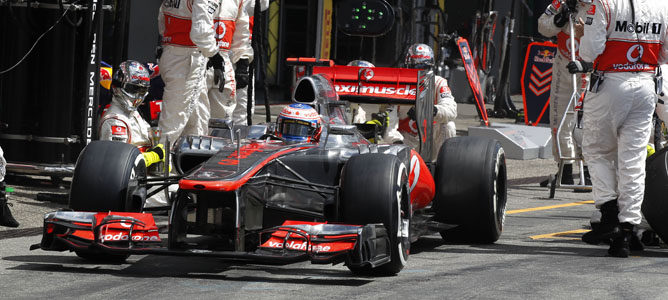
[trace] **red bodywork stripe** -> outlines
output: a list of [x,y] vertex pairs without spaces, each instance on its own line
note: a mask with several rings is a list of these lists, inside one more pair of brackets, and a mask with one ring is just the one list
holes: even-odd
[[261,169],[274,159],[288,153],[306,149],[314,147],[312,146],[304,146],[302,147],[290,148],[273,154],[250,170],[246,172],[244,176],[237,180],[206,181],[196,180],[190,180],[184,179],[179,181],[179,188],[183,190],[198,190],[221,191],[234,191],[241,187],[244,184]]

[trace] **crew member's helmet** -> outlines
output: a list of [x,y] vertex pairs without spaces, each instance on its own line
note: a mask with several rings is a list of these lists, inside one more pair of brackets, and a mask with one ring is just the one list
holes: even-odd
[[371,68],[375,67],[373,64],[367,61],[363,60],[353,60],[348,63],[347,66],[354,66]]
[[314,142],[318,140],[321,132],[321,124],[320,117],[316,110],[307,104],[295,103],[287,106],[282,110],[277,119],[277,135],[288,141],[297,142]]
[[413,44],[409,49],[406,55],[405,62],[405,67],[415,69],[431,69],[434,65],[434,53],[431,47],[425,44]]
[[148,93],[150,85],[150,80],[148,70],[140,62],[129,60],[121,63],[118,69],[113,73],[112,85],[114,96],[114,101],[119,101],[122,106],[129,110],[135,110],[141,104]]

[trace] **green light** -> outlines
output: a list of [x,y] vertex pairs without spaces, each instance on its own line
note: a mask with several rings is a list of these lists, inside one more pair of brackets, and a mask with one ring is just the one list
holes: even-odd
[[369,16],[368,15],[367,20],[372,20],[373,18]]
[[365,9],[367,8],[366,5],[361,5],[363,6],[360,8]]
[[353,16],[353,19],[357,19],[355,20],[359,19],[359,16],[355,16],[357,15]]
[[363,29],[366,29],[366,25],[361,25],[362,30]]
[[357,8],[353,10],[356,12],[360,12],[360,10],[361,9]]
[[383,16],[383,12],[379,12],[379,16]]
[[371,9],[368,10],[369,13],[373,13],[375,11]]

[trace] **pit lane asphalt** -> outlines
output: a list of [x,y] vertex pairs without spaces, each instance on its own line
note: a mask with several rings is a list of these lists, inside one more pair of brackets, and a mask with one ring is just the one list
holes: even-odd
[[[65,206],[56,202],[65,199],[67,182],[61,188],[48,185],[45,178],[31,177],[11,186],[16,189],[10,200],[22,226],[18,229],[0,228],[0,298],[8,299],[53,297],[58,298],[229,298],[233,299],[350,298],[374,299],[385,298],[465,299],[546,298],[552,299],[581,298],[667,298],[668,288],[665,284],[668,262],[668,249],[653,246],[626,259],[606,257],[606,247],[583,244],[579,238],[586,228],[593,207],[591,194],[558,189],[555,199],[548,199],[548,190],[538,186],[537,182],[555,169],[552,160],[508,161],[509,173],[508,205],[504,231],[499,241],[491,245],[473,245],[444,242],[438,235],[426,236],[413,245],[406,268],[396,276],[375,278],[354,276],[344,266],[318,265],[303,263],[280,266],[228,262],[218,259],[186,257],[132,256],[123,264],[103,264],[87,262],[67,252],[28,251],[29,245],[40,242],[41,213]],[[460,119],[465,114],[460,104]]]

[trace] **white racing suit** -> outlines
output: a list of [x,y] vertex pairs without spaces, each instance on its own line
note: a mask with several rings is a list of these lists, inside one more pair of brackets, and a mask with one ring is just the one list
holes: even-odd
[[216,39],[218,43],[218,51],[223,58],[225,63],[225,67],[224,76],[225,80],[224,89],[222,93],[214,82],[213,69],[207,70],[207,76],[208,96],[210,101],[211,111],[211,118],[232,119],[236,100],[236,86],[234,69],[234,65],[232,61],[231,52],[236,51],[244,44],[245,40],[249,38],[248,19],[244,7],[244,2],[249,0],[230,0],[226,1],[222,1],[222,5],[214,19],[216,30]]
[[[151,135],[151,127],[141,116],[136,110],[130,110],[126,109],[115,100],[113,100],[110,106],[104,113],[100,121],[99,140],[117,141],[131,144],[136,146],[143,152],[152,146]],[[147,198],[144,207],[162,206],[169,205],[164,193],[160,192],[148,198]],[[174,190],[178,187],[176,185],[169,190]]]
[[[457,116],[457,105],[445,78],[439,76],[435,76],[435,92],[434,107],[438,110],[433,119],[434,123],[432,132],[433,136],[432,149],[432,158],[423,158],[427,161],[436,161],[438,154],[442,145],[446,139],[456,136],[456,127],[454,121]],[[407,114],[411,106],[400,106],[398,110],[399,120],[399,131],[404,137],[404,143],[416,149],[419,147],[417,127],[414,121],[409,118]]]
[[[231,51],[231,60],[234,65],[241,59],[248,59],[249,63],[253,62],[254,54],[251,42],[252,42],[252,32],[254,21],[255,0],[244,0],[245,12],[246,12],[245,16],[248,20],[248,34],[240,33],[242,43],[239,48]],[[236,124],[247,124],[247,106],[251,104],[251,115],[253,115],[254,109],[254,99],[248,99],[248,87],[241,89],[236,89],[236,100],[232,107],[226,108],[226,112],[231,113],[233,122]],[[269,5],[269,0],[260,0],[260,10],[265,11]],[[253,74],[251,72],[249,80],[250,81],[254,80]]]
[[[550,38],[557,36],[558,50],[554,60],[550,94],[550,125],[552,133],[552,140],[554,141],[552,149],[555,161],[559,162],[559,155],[557,147],[557,142],[561,146],[562,156],[567,157],[579,157],[578,147],[576,147],[573,138],[573,130],[575,126],[575,115],[566,119],[560,135],[557,139],[557,131],[563,116],[568,107],[569,102],[573,93],[572,76],[568,71],[566,67],[570,60],[570,30],[568,22],[562,27],[557,27],[554,23],[554,17],[566,7],[557,0],[555,0],[547,7],[545,11],[538,20],[538,31],[543,35]],[[588,76],[585,74],[577,74],[576,77],[578,79],[577,86],[579,93],[576,100],[580,99],[583,95],[582,91],[587,87],[587,80]],[[580,19],[585,20],[589,5],[579,3],[577,9],[575,16],[576,20]],[[576,59],[579,59],[578,52],[579,44],[579,40],[575,39],[576,51]]]
[[584,102],[584,124],[583,153],[588,163],[593,185],[595,205],[600,208],[606,202],[617,199],[619,210],[618,218],[620,222],[626,222],[636,225],[641,222],[641,206],[644,194],[646,147],[651,131],[653,113],[657,98],[653,79],[656,66],[666,62],[668,58],[668,47],[665,46],[668,23],[668,2],[662,0],[644,1],[635,0],[635,25],[630,0],[596,0],[588,11],[584,34],[580,47],[580,56],[584,61],[595,62],[594,69],[603,72],[604,80],[600,85],[598,92],[588,92]]
[[162,37],[163,52],[159,64],[162,78],[165,84],[161,113],[159,121],[159,126],[162,130],[163,145],[165,139],[169,139],[170,143],[174,143],[180,135],[201,135],[207,133],[210,114],[206,86],[206,70],[207,58],[217,53],[218,48],[213,27],[214,16],[218,11],[222,0],[207,0],[177,1],[165,0],[161,6],[158,18],[159,31]]

